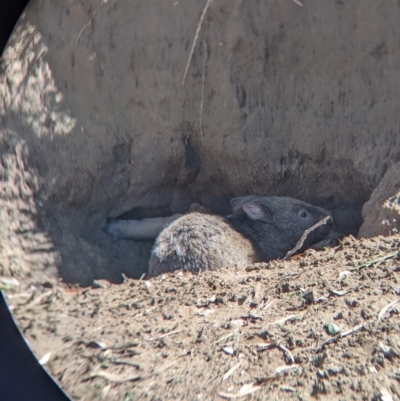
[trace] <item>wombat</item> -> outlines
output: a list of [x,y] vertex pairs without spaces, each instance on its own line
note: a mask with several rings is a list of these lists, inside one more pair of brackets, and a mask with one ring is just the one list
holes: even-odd
[[326,210],[289,197],[264,197],[248,196],[231,200],[233,214],[225,218],[214,215],[194,212],[187,214],[177,219],[164,229],[157,238],[152,251],[148,273],[149,277],[177,270],[196,272],[203,270],[215,270],[234,265],[245,265],[260,261],[267,261],[285,256],[287,252],[294,248],[306,229],[311,227],[326,217],[330,217],[327,223],[311,231],[304,242],[302,250],[326,238],[331,231],[333,222],[330,213]]

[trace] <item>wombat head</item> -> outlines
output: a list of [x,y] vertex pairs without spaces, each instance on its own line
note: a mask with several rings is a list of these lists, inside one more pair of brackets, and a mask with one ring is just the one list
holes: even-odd
[[333,221],[329,212],[323,209],[289,197],[264,197],[248,196],[241,198],[235,198],[231,202],[233,213],[230,219],[235,227],[245,235],[252,238],[256,243],[260,249],[265,251],[269,258],[272,251],[276,251],[273,257],[280,257],[290,250],[293,249],[305,231],[329,215],[330,217],[327,223],[315,229],[309,233],[302,248],[303,250],[312,244],[325,238],[331,230]]

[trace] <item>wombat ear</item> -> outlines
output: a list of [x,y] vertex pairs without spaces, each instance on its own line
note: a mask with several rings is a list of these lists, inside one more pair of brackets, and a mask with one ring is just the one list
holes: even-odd
[[234,212],[240,208],[240,201],[243,199],[239,197],[238,198],[234,198],[230,200],[231,208],[232,206],[232,211]]
[[233,213],[234,212],[241,208],[245,203],[250,201],[256,198],[255,196],[246,196],[242,197],[239,197],[231,199],[230,201],[232,209]]
[[265,208],[258,202],[257,201],[253,201],[243,204],[243,209],[248,216],[253,220],[261,220],[267,222],[268,222],[272,219],[270,219],[270,214],[266,212]]

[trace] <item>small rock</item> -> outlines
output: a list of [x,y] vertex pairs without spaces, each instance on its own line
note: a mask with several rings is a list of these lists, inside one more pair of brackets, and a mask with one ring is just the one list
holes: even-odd
[[328,367],[327,366],[326,371],[330,376],[339,374],[340,373],[343,371],[343,367],[338,365],[332,365]]
[[233,355],[234,351],[233,347],[223,347],[222,350],[229,355]]
[[73,340],[73,337],[72,336],[68,334],[69,335],[64,336],[62,340],[64,342],[69,342]]
[[357,299],[346,299],[345,301],[347,305],[347,306],[352,307],[356,307],[360,304],[359,303]]
[[314,294],[312,290],[308,291],[306,291],[302,293],[302,298],[306,304],[312,304],[314,301]]
[[362,318],[366,320],[371,319],[373,316],[370,311],[366,310],[368,309],[363,308],[360,312]]
[[322,366],[324,362],[327,357],[327,356],[326,352],[315,357],[313,361],[313,365],[318,368]]

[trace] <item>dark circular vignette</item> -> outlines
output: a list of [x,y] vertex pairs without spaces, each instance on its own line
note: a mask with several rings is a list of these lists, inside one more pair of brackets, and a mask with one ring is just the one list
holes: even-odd
[[24,10],[26,6],[29,2],[29,0],[0,0],[0,58],[2,54],[10,36],[19,18]]

